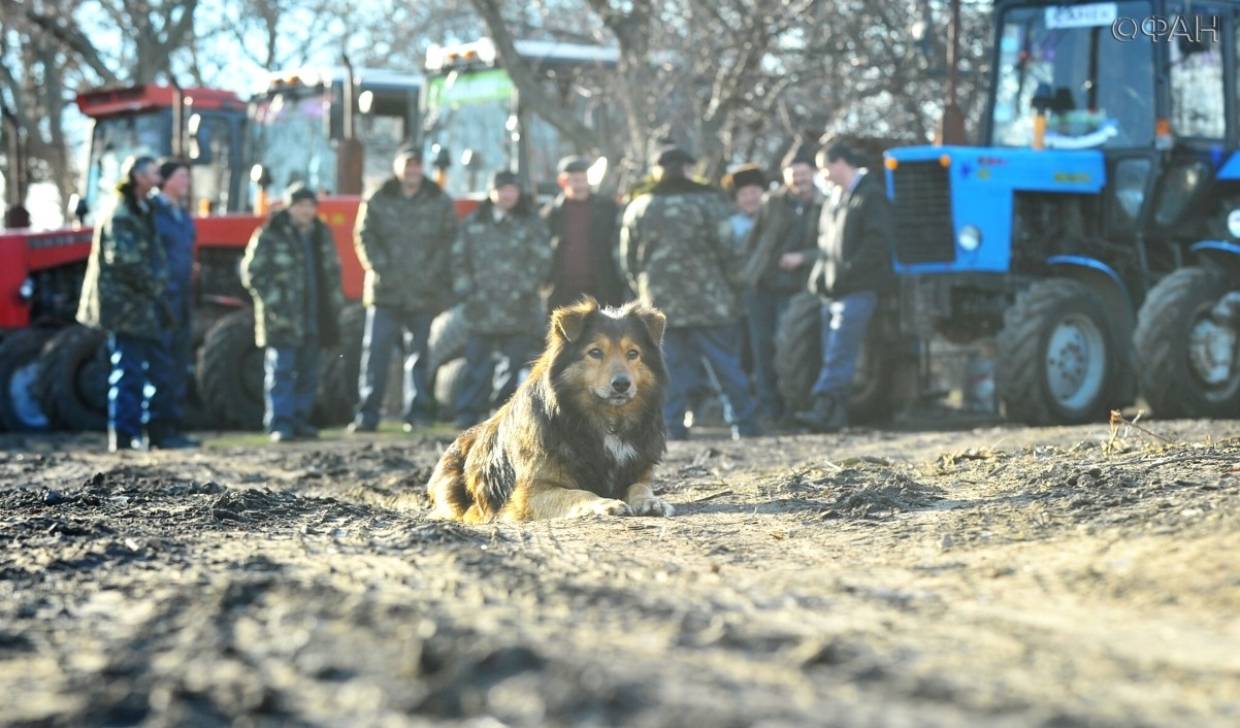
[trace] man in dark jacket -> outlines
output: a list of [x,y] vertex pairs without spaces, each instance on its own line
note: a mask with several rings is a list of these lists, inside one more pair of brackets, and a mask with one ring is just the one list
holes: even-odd
[[756,407],[748,393],[748,383],[740,365],[741,329],[737,287],[738,255],[731,243],[727,204],[719,190],[688,179],[686,169],[695,161],[686,151],[672,146],[661,150],[655,161],[655,186],[634,199],[625,211],[620,244],[621,259],[635,291],[644,303],[663,309],[669,324],[662,344],[670,382],[663,412],[669,439],[687,440],[688,432],[683,423],[690,390],[699,380],[699,363],[704,357],[713,371],[728,402],[734,438],[757,435]]
[[118,187],[113,209],[96,229],[82,287],[76,319],[83,325],[107,331],[111,366],[108,400],[109,450],[147,449],[142,430],[149,424],[150,406],[146,399],[146,384],[151,384],[157,391],[171,387],[166,377],[174,370],[161,343],[164,332],[175,324],[175,316],[164,295],[167,283],[166,254],[157,241],[149,194],[159,180],[157,163],[153,158],[142,156],[125,160],[122,184]]
[[747,258],[745,269],[746,309],[753,363],[753,376],[762,416],[774,420],[784,415],[774,370],[774,340],[779,319],[793,297],[806,289],[810,268],[817,257],[816,234],[823,201],[814,184],[814,148],[798,142],[783,159],[784,186],[766,196],[746,246]]
[[839,192],[838,200],[823,206],[818,239],[820,255],[810,277],[810,289],[825,300],[822,340],[823,363],[818,379],[814,386],[812,407],[795,415],[797,420],[817,432],[833,432],[847,426],[847,403],[858,355],[879,295],[891,282],[892,213],[881,176],[867,172],[864,153],[857,143],[844,138],[832,138],[825,143],[818,155],[818,162]]
[[148,430],[152,446],[168,449],[194,447],[201,444],[182,433],[184,408],[192,362],[193,344],[191,316],[191,282],[194,259],[195,227],[186,207],[190,181],[190,168],[183,160],[169,159],[159,165],[159,194],[152,198],[155,232],[167,259],[167,279],[164,297],[175,318],[173,325],[165,330],[161,341],[170,365],[170,371],[164,376],[169,386],[155,391],[152,398],[150,419]]
[[309,422],[317,389],[320,349],[335,346],[338,338],[338,314],[343,305],[339,260],[331,232],[317,216],[317,198],[311,190],[295,185],[287,191],[287,205],[252,236],[242,262],[242,281],[254,298],[256,346],[265,348],[265,426],[273,442],[287,442],[296,438],[314,439],[319,433]]
[[587,176],[589,162],[581,157],[568,157],[560,161],[558,181],[563,193],[543,209],[542,216],[551,234],[554,252],[552,272],[552,289],[548,303],[548,311],[576,302],[584,295],[591,295],[603,305],[618,306],[625,302],[627,291],[616,264],[615,250],[618,239],[619,210],[615,202],[603,196],[592,194]]
[[[455,293],[463,302],[470,333],[465,352],[465,366],[454,404],[457,427],[466,428],[484,419],[490,407],[501,405],[517,388],[518,372],[536,356],[547,318],[540,291],[549,277],[552,254],[547,229],[524,194],[516,174],[502,170],[494,175],[488,199],[464,220],[452,251],[452,280]],[[502,369],[496,370],[494,358],[498,355],[503,359]]]
[[450,293],[450,254],[458,226],[452,201],[435,182],[424,177],[421,149],[408,145],[399,151],[394,162],[394,175],[363,203],[358,215],[354,244],[365,271],[364,303],[367,314],[359,381],[359,404],[350,432],[368,432],[376,430],[384,397],[390,355],[399,335],[403,338],[405,356],[403,391],[404,398],[403,417],[406,432],[432,423],[433,395],[429,384],[427,347],[432,320],[444,308]]

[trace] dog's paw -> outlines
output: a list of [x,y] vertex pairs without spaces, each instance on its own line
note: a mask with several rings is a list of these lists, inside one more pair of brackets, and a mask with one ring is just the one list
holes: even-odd
[[632,515],[639,516],[651,516],[668,517],[673,515],[674,509],[670,503],[658,498],[651,497],[649,498],[642,498],[634,501],[629,504],[629,509]]
[[630,513],[630,507],[621,500],[599,498],[580,503],[574,506],[568,515],[572,517],[605,516],[615,516],[626,515]]

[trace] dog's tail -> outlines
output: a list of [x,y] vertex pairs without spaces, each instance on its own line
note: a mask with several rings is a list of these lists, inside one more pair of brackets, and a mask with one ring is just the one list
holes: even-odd
[[434,507],[433,516],[461,521],[466,512],[473,504],[473,499],[468,491],[465,472],[466,459],[475,438],[474,431],[467,431],[458,437],[442,455],[427,484],[427,490]]

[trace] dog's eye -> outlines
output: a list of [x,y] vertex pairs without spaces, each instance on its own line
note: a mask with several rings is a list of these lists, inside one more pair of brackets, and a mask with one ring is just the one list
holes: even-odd
[[639,358],[640,354],[639,350],[633,349],[629,349],[626,354],[628,360],[635,360]]
[[596,347],[591,349],[587,352],[588,356],[595,359],[602,359],[604,355],[603,351],[599,348]]

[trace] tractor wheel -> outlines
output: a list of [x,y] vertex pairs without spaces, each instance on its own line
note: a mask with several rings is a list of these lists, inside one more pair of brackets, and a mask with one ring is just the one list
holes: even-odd
[[37,398],[37,380],[40,356],[44,346],[55,331],[41,328],[27,328],[8,335],[0,344],[0,423],[7,431],[22,432],[38,432],[48,430],[50,424]]
[[227,427],[243,429],[257,429],[261,427],[264,411],[264,379],[263,350],[255,345],[255,327],[252,309],[238,310],[221,319],[209,330],[199,351],[196,373],[198,391],[213,421]]
[[106,332],[77,325],[71,325],[60,330],[46,343],[40,362],[36,389],[43,411],[56,429],[75,431],[79,430],[104,431],[107,426],[109,376],[111,367]]
[[1120,380],[1123,372],[1122,355],[1124,348],[1099,297],[1083,284],[1074,280],[1056,278],[1036,282],[1018,295],[1014,304],[1005,311],[1004,325],[997,338],[996,389],[1010,419],[1033,425],[1077,424],[1105,418],[1111,408],[1121,406]]
[[342,310],[339,319],[340,341],[337,348],[324,352],[314,419],[321,426],[339,426],[347,423],[352,419],[358,396],[359,373],[366,318],[366,309],[359,304],[349,304]]
[[[780,395],[789,410],[801,409],[809,404],[813,386],[822,367],[821,337],[822,302],[815,294],[803,293],[793,298],[778,323],[775,340],[775,372]],[[893,362],[877,353],[883,351],[880,328],[873,319],[859,354],[848,405],[850,419],[860,423],[880,422],[890,417],[893,399],[888,385]]]
[[439,314],[432,323],[428,340],[429,371],[432,377],[437,369],[452,360],[463,356],[469,333],[463,306],[457,306]]
[[1240,331],[1235,321],[1225,322],[1212,317],[1212,310],[1229,289],[1227,279],[1221,272],[1199,267],[1179,269],[1163,278],[1148,294],[1140,310],[1134,341],[1139,367],[1141,390],[1150,406],[1159,417],[1234,417],[1240,414]]
[[435,372],[434,389],[437,415],[440,420],[451,420],[455,415],[453,408],[455,397],[461,382],[466,360],[462,357],[458,357],[441,365]]

